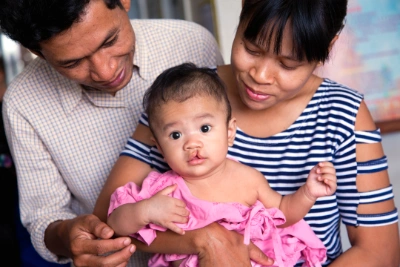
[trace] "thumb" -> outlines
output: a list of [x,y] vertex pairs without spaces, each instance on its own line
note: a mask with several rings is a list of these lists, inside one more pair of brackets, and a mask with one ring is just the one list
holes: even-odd
[[159,194],[162,195],[168,195],[172,193],[172,192],[176,190],[177,186],[177,184],[172,184],[174,185],[171,185],[158,192],[157,195]]

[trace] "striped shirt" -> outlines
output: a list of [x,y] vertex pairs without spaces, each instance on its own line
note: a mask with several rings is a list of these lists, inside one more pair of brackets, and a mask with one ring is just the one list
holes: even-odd
[[[134,58],[134,71],[131,82],[114,96],[94,90],[83,90],[81,86],[63,77],[39,57],[27,66],[19,76],[14,79],[7,90],[3,105],[3,113],[6,132],[17,171],[20,201],[21,219],[31,235],[33,245],[42,257],[49,261],[67,262],[67,259],[60,259],[46,248],[44,241],[44,233],[49,224],[58,220],[70,219],[82,214],[92,213],[97,198],[111,169],[128,139],[134,131],[141,115],[143,93],[164,69],[186,62],[192,62],[200,66],[224,64],[216,42],[208,31],[195,23],[177,20],[131,20],[136,38],[136,46]],[[135,252],[129,266],[147,266],[147,259],[141,252]]]
[[[285,195],[295,192],[306,180],[310,171],[319,161],[332,161],[336,169],[337,181],[337,190],[334,195],[319,198],[304,219],[308,222],[311,227],[327,248],[327,260],[326,265],[339,256],[342,252],[340,236],[340,220],[349,225],[374,226],[391,224],[398,221],[397,210],[379,216],[361,215],[356,213],[358,204],[377,202],[393,198],[392,187],[364,193],[357,192],[356,181],[357,174],[373,172],[388,169],[386,157],[369,162],[356,162],[356,143],[375,143],[381,141],[380,131],[355,131],[354,127],[357,113],[363,96],[357,92],[325,78],[303,112],[298,118],[287,130],[267,138],[257,138],[248,135],[238,128],[233,146],[229,148],[228,155],[243,163],[255,168],[263,173],[272,188],[281,194]],[[121,155],[131,156],[147,163],[162,172],[169,168],[155,147],[149,147],[130,138]],[[140,122],[147,126],[147,116],[143,114]]]

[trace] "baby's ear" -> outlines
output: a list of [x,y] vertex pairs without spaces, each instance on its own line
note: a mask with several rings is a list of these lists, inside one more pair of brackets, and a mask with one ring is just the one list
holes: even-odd
[[236,132],[236,118],[232,117],[228,124],[228,145],[231,146],[232,146],[235,138]]
[[153,134],[150,138],[150,139],[157,148],[162,155],[163,155],[163,153],[162,149],[158,143],[155,137],[154,136]]

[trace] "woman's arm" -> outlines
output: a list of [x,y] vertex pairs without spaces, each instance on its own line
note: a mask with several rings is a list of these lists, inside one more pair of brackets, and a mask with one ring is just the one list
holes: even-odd
[[197,254],[199,258],[199,266],[227,266],[234,267],[251,266],[250,259],[264,266],[269,266],[273,264],[273,260],[269,259],[261,250],[252,243],[248,245],[244,244],[243,236],[234,231],[230,231],[217,223],[214,223],[200,229],[188,231],[182,236],[170,231],[164,232],[157,232],[157,237],[149,247],[138,240],[132,240],[139,250],[155,253],[172,254],[180,253],[181,254]]
[[[126,184],[129,182],[133,182],[137,184],[137,185],[141,185],[143,181],[152,169],[149,165],[143,162],[131,157],[127,156],[120,156],[117,161],[112,170],[104,186],[101,191],[96,203],[93,214],[99,217],[103,222],[107,222],[107,213],[110,202],[111,195],[117,188]],[[145,144],[152,145],[151,136],[152,136],[149,128],[141,124],[139,124],[133,136],[133,138]]]
[[[250,259],[263,265],[268,266],[273,264],[273,261],[268,258],[258,247],[251,243],[246,246],[243,241],[243,236],[233,231],[228,230],[216,223],[215,223],[200,229],[186,232],[183,236],[170,231],[162,232],[157,232],[157,237],[149,247],[136,239],[131,239],[139,250],[155,253],[182,254],[195,254],[199,255],[199,262],[200,266],[250,266]],[[148,174],[152,169],[148,164],[127,156],[121,156],[117,161],[110,174],[100,194],[95,206],[94,213],[103,221],[107,221],[107,213],[111,195],[115,189],[132,181],[140,185]],[[133,136],[133,138],[143,143],[151,145],[151,133],[148,127],[139,124]]]
[[[330,266],[377,266],[398,267],[400,263],[400,252],[398,222],[386,225],[358,226],[347,226],[348,236],[352,247],[334,261]],[[387,170],[363,174],[359,174],[356,183],[358,192],[369,192],[390,187],[390,182]],[[371,144],[357,144],[356,149],[356,154],[357,162],[367,162],[376,159],[381,159],[384,155],[381,143],[375,143]],[[394,199],[390,199],[381,202],[366,204],[360,204],[357,210],[357,214],[373,215],[383,214],[395,211]],[[369,131],[377,129],[364,102],[362,102],[356,119],[355,131]]]

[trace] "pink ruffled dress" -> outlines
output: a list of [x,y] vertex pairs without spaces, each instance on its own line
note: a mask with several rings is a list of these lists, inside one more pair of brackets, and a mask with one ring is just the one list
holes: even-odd
[[[111,197],[108,215],[115,209],[121,205],[129,203],[133,203],[149,198],[161,190],[176,183],[178,187],[170,196],[183,200],[191,214],[187,224],[176,224],[186,231],[201,228],[216,221],[229,230],[233,230],[244,235],[244,241],[247,245],[251,241],[263,251],[269,257],[275,260],[274,266],[285,267],[292,267],[300,260],[304,261],[303,266],[320,266],[326,259],[326,249],[323,244],[304,220],[285,228],[276,228],[285,222],[285,217],[279,209],[274,208],[266,209],[258,200],[253,206],[248,207],[239,203],[220,203],[204,201],[194,197],[189,190],[183,178],[171,170],[165,173],[151,172],[143,182],[142,189],[133,183],[129,183],[117,189]],[[161,254],[156,254],[149,260],[149,266],[170,266],[171,261],[183,260],[180,266],[191,267],[198,266],[197,255]],[[166,231],[166,229],[154,224],[150,224],[130,236],[136,238],[149,245],[156,237],[156,231]],[[252,261],[252,266],[260,266],[260,265]]]

